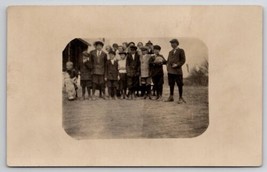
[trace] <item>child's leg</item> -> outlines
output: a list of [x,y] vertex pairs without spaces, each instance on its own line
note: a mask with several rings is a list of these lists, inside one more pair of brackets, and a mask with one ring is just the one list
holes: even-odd
[[90,86],[87,86],[88,97],[91,97],[91,90]]
[[112,97],[112,90],[110,86],[108,88],[108,93],[109,97]]
[[82,97],[85,98],[85,96],[86,86],[84,85],[82,85]]

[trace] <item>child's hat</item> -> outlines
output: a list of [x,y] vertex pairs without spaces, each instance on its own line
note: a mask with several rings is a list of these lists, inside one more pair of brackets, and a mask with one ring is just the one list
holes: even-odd
[[109,55],[110,54],[116,55],[115,51],[109,51]]
[[154,49],[161,50],[161,47],[158,45],[153,46]]
[[153,43],[149,40],[146,44],[146,46],[151,45],[153,45]]
[[119,55],[123,54],[126,55],[128,54],[125,52],[119,52]]
[[177,43],[179,46],[179,42],[178,39],[173,39],[169,41],[171,42],[169,43]]
[[131,48],[129,49],[133,50],[137,50],[137,47],[133,45],[129,47]]

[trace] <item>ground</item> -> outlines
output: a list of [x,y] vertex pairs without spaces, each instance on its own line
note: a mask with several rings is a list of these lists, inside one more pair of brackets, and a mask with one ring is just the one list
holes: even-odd
[[[161,102],[150,100],[145,100],[141,98],[137,98],[137,100],[104,100],[100,99],[95,101],[84,100],[68,101],[63,91],[63,127],[68,135],[76,139],[94,139],[135,138],[189,138],[201,135],[207,128],[209,124],[208,109],[208,87],[198,86],[184,86],[184,97],[187,102],[186,104],[178,104],[175,102]],[[164,89],[164,98],[167,98],[169,90],[165,84]],[[177,89],[176,90],[175,100],[178,100]]]

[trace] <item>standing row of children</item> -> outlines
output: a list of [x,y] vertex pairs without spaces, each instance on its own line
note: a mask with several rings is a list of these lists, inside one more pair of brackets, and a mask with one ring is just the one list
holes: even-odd
[[[161,48],[158,44],[154,46],[150,41],[145,46],[140,42],[135,46],[134,42],[124,43],[120,46],[113,44],[113,47],[109,46],[106,47],[107,54],[103,50],[104,43],[101,41],[96,41],[94,44],[95,49],[88,53],[84,50],[82,57],[82,64],[79,71],[80,77],[80,84],[82,88],[82,98],[84,101],[86,90],[88,93],[88,99],[92,100],[96,100],[96,90],[99,90],[99,97],[105,99],[116,99],[119,94],[121,99],[135,99],[141,90],[141,95],[145,99],[147,98],[152,99],[151,94],[151,83],[153,82],[154,86],[154,90],[156,93],[156,100],[162,100],[162,93],[164,80],[163,75],[163,66],[166,62],[165,58],[160,53]],[[78,73],[72,68],[66,70],[72,78],[77,77]],[[108,96],[106,96],[105,87],[108,86]],[[70,65],[71,62],[66,62]],[[79,88],[75,86],[76,90]]]

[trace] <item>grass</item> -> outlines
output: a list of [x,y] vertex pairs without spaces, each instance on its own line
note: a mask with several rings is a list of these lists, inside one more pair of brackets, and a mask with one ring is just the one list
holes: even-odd
[[[103,100],[99,99],[95,101],[84,100],[86,101],[77,100],[71,102],[66,100],[66,96],[63,92],[63,127],[68,135],[76,139],[109,139],[132,138],[189,138],[201,135],[207,128],[209,123],[208,110],[208,87],[200,86],[184,86],[184,97],[187,102],[186,104],[178,104],[175,102],[161,102],[150,100],[145,100],[141,98],[137,98],[137,100]],[[167,98],[169,90],[167,85],[165,83],[164,90],[164,98]],[[178,101],[178,91],[176,87],[175,98]]]

